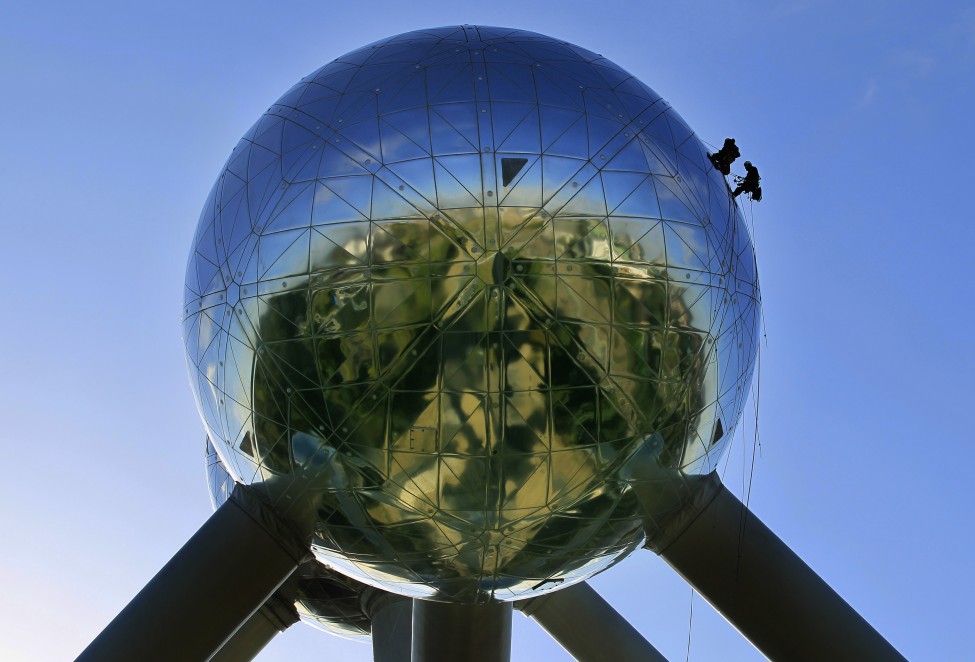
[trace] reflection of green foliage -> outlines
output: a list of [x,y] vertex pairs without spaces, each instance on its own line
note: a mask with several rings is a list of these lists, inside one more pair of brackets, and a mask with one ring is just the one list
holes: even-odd
[[[572,415],[557,415],[553,417],[553,422],[555,435],[563,438],[577,429],[582,429],[589,433],[594,439],[598,440],[599,421],[596,390],[592,387],[575,389],[554,389],[548,393],[552,399],[553,411],[560,411],[564,409]],[[583,439],[579,443],[586,443]]]
[[325,387],[370,381],[375,379],[378,374],[376,363],[373,358],[374,354],[371,336],[365,333],[355,333],[334,337],[323,337],[316,342],[315,357],[321,384]]
[[[555,576],[585,564],[587,556],[572,549],[609,555],[636,542],[643,533],[631,491],[605,485],[649,434],[660,433],[664,445],[656,461],[671,468],[681,464],[692,416],[706,404],[703,389],[703,331],[669,329],[666,321],[682,318],[685,328],[692,321],[678,283],[635,287],[615,297],[612,264],[577,261],[567,278],[583,290],[579,300],[556,304],[556,288],[566,286],[547,265],[522,259],[516,299],[526,308],[511,307],[509,317],[482,314],[494,304],[449,305],[474,275],[441,277],[459,266],[435,262],[457,252],[447,241],[431,259],[420,259],[410,247],[423,242],[427,230],[404,223],[386,227],[398,241],[387,241],[374,265],[350,283],[319,275],[321,285],[263,296],[259,331],[264,342],[256,356],[253,396],[257,450],[270,470],[288,472],[291,436],[302,431],[335,450],[329,461],[339,467],[342,484],[322,497],[317,514],[329,543],[354,559],[412,558],[410,569],[439,583],[447,576],[478,578],[492,562],[498,572],[525,577]],[[457,365],[477,348],[526,379],[555,387],[532,391],[501,384],[508,411],[501,439],[485,439],[484,423],[464,423],[456,439],[478,439],[485,445],[463,442],[471,457],[453,465],[454,478],[438,484],[436,496],[445,511],[416,519],[421,504],[393,481],[438,474],[436,454],[410,453],[409,470],[387,468],[388,453],[417,426],[418,417],[434,408],[459,410],[461,394],[448,391],[436,395],[447,349]],[[513,517],[522,517],[514,540],[499,545],[497,561],[483,561],[488,544],[471,533],[501,528]],[[538,464],[551,450],[591,449],[580,465]],[[555,495],[534,487],[520,494],[510,486],[527,484],[536,470],[547,471],[548,481],[562,480]],[[503,333],[515,329],[519,332],[514,351]],[[504,512],[508,500],[524,509],[517,515]],[[434,323],[432,314],[445,306],[452,312]],[[515,417],[516,398],[532,394]],[[560,515],[552,516],[545,499],[552,499]],[[441,550],[456,546],[456,555],[447,558]],[[521,354],[543,357],[527,365]],[[366,493],[390,495],[392,500],[366,497]],[[479,376],[462,373],[458,385]],[[615,355],[617,344],[631,355]]]
[[307,324],[307,295],[305,289],[298,289],[261,298],[260,337],[263,342],[272,342],[280,340],[288,340],[301,337],[306,334]]
[[290,459],[288,449],[287,428],[268,418],[255,414],[255,441],[258,457],[266,468],[273,472],[280,473],[287,473],[290,469]]
[[[546,577],[557,576],[582,565],[590,560],[589,556],[571,552],[567,550],[585,549],[589,552],[610,553],[638,542],[643,535],[642,525],[639,518],[627,516],[637,510],[636,497],[629,491],[607,489],[599,492],[594,496],[578,503],[564,515],[555,515],[542,519],[534,530],[518,532],[517,537],[527,539],[527,543],[519,550],[517,567],[524,577]],[[625,516],[612,517],[615,512]]]
[[[682,287],[671,282],[667,288],[642,288],[640,300],[633,297],[617,297],[615,318],[633,326],[614,328],[625,343],[638,352],[641,361],[629,364],[626,368],[637,378],[627,380],[624,389],[632,402],[637,403],[649,418],[634,443],[639,443],[645,435],[658,432],[663,436],[664,445],[658,460],[663,466],[675,468],[681,463],[688,436],[691,412],[699,411],[707,404],[706,395],[702,389],[706,367],[702,350],[704,327],[700,332],[668,330],[655,326],[648,327],[638,325],[682,317],[690,320],[690,311],[682,295]],[[602,420],[603,428],[619,433],[625,426],[621,414],[614,412]]]
[[[519,453],[530,453],[538,448],[538,438],[536,431],[544,428],[544,419],[540,425],[529,420],[528,425],[514,424],[509,423],[505,428],[504,450],[506,463],[505,470],[506,476],[509,480],[518,476],[518,469],[517,464],[512,465],[512,460],[516,459]],[[532,418],[544,418],[544,412],[537,412]]]
[[[200,369],[224,390],[222,413],[203,403],[213,433],[224,427],[243,453],[261,463],[262,494],[284,487],[299,505],[289,508],[316,521],[320,545],[340,551],[374,577],[426,582],[445,599],[483,597],[494,588],[523,592],[543,577],[560,577],[600,556],[609,557],[639,540],[642,511],[633,492],[653,492],[655,473],[688,465],[700,448],[696,437],[720,394],[724,417],[739,406],[727,367],[703,353],[715,320],[727,311],[708,288],[723,270],[755,282],[747,229],[722,203],[728,197],[720,177],[679,179],[645,172],[639,152],[600,155],[573,163],[560,148],[534,159],[507,187],[494,182],[492,168],[507,148],[534,148],[536,131],[512,133],[501,146],[477,129],[478,118],[503,120],[515,108],[472,103],[434,103],[401,116],[376,134],[385,158],[352,168],[334,150],[349,152],[348,134],[317,152],[293,142],[284,126],[299,119],[274,111],[261,121],[260,141],[284,141],[277,153],[303,162],[297,187],[280,181],[273,166],[249,181],[208,202],[187,284],[195,292],[211,279],[211,263],[246,284],[227,297],[245,296],[228,322],[237,340],[214,339],[219,310],[187,330],[212,363]],[[660,161],[671,167],[678,141],[685,157],[699,146],[675,116],[670,127],[666,109],[646,132]],[[417,137],[403,123],[445,120],[469,139],[473,150],[431,124],[432,158],[407,157],[389,128]],[[587,148],[585,120],[566,129],[557,142]],[[425,93],[433,77],[401,77],[408,95]],[[735,352],[733,335],[750,321],[739,319],[721,340],[722,350]],[[631,79],[627,91],[658,107],[666,106]],[[345,115],[359,138],[380,125]],[[411,47],[392,58],[412,72]],[[540,43],[539,56],[556,57],[561,45]],[[263,198],[272,202],[238,207],[233,200]],[[529,79],[535,66],[510,64]],[[741,268],[715,266],[742,259]],[[529,83],[525,101],[536,102]],[[268,278],[249,288],[260,272]],[[542,118],[541,131],[556,126]]]

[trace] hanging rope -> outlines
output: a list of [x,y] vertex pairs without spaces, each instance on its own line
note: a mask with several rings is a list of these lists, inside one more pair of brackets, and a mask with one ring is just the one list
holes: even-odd
[[752,387],[752,397],[754,416],[754,432],[750,472],[745,502],[745,507],[749,506],[752,487],[754,477],[756,454],[761,451],[759,424],[759,415],[761,384],[761,345],[759,343],[756,356],[756,379]]

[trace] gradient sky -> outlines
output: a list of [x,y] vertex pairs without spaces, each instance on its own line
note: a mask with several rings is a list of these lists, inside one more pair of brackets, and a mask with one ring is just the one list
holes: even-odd
[[[807,0],[776,2],[430,2],[268,3],[18,3],[0,2],[0,275],[4,293],[0,325],[0,447],[4,457],[0,504],[4,528],[0,559],[0,660],[70,660],[91,640],[203,522],[210,512],[203,467],[204,434],[188,384],[178,321],[186,256],[203,201],[236,141],[275,99],[305,74],[351,49],[385,36],[419,28],[462,23],[512,26],[554,35],[605,55],[661,93],[704,140],[716,144],[729,135],[762,171],[765,200],[753,209],[768,340],[761,357],[760,453],[751,483],[750,507],[910,660],[970,660],[975,578],[971,466],[975,461],[972,314],[975,64],[975,12],[970,3]],[[671,660],[686,659],[691,591],[661,560],[641,550],[591,583]],[[698,596],[693,601],[690,660],[740,661],[763,658]],[[370,659],[371,649],[297,625],[270,644],[259,660]],[[516,613],[513,660],[568,660],[567,655],[528,619]],[[723,480],[740,497],[747,488],[755,415],[748,409]]]

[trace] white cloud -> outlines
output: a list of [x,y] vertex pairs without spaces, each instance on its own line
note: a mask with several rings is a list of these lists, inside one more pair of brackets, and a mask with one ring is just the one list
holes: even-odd
[[878,84],[875,78],[870,78],[867,82],[865,88],[857,105],[857,107],[862,108],[870,104],[876,95],[878,90]]

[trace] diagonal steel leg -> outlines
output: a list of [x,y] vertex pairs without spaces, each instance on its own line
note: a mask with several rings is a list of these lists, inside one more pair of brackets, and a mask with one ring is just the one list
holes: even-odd
[[574,658],[580,662],[618,662],[622,660],[637,662],[667,662],[666,658],[654,647],[607,602],[586,583],[581,583],[562,590],[515,603],[515,608],[534,619]]
[[804,661],[904,661],[903,657],[825,582],[712,475],[687,480],[696,497],[684,510],[672,519],[649,541],[648,546],[660,555],[764,654],[773,660]]
[[143,589],[77,658],[83,662],[205,660],[215,653],[294,571],[307,552],[290,531],[245,488],[238,486],[229,501],[222,505]]
[[244,623],[220,649],[210,658],[210,662],[248,662],[254,659],[270,642],[278,634],[300,620],[290,591],[283,593],[283,586]]

